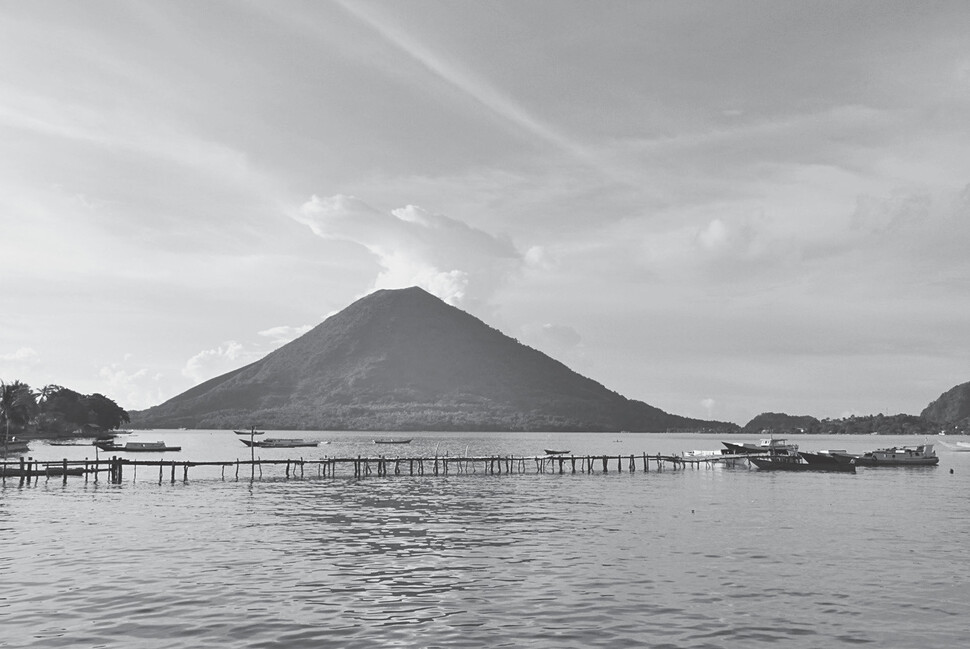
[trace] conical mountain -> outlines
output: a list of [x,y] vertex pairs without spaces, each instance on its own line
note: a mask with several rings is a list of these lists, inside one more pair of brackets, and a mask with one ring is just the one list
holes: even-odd
[[600,430],[658,431],[673,428],[730,427],[734,424],[699,421],[671,415],[639,401],[630,400],[577,373],[539,351],[526,346],[421,289],[380,290],[357,301],[301,337],[276,350],[259,361],[203,383],[153,408],[132,414],[132,425],[159,427],[236,428],[253,426],[298,430]]

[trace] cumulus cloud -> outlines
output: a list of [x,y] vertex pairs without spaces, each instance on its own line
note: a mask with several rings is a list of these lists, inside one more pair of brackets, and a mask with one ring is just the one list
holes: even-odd
[[275,347],[283,345],[292,341],[306,333],[313,328],[313,325],[306,325],[298,327],[284,325],[275,327],[258,332],[258,335],[265,337]]
[[[162,387],[159,383],[163,376],[158,373],[151,373],[145,368],[130,370],[117,362],[103,367],[99,370],[99,376],[105,386],[104,393],[126,410],[139,410],[158,404],[164,400]],[[127,354],[125,358],[126,363],[130,358]]]
[[38,355],[34,349],[29,347],[22,347],[12,352],[4,354],[0,354],[0,361],[23,364],[36,362]]
[[251,351],[247,351],[242,344],[231,339],[214,348],[201,351],[188,360],[182,370],[182,375],[190,379],[196,384],[257,360],[260,356]]
[[583,339],[580,333],[570,326],[550,323],[540,324],[533,323],[524,325],[521,330],[524,340],[530,345],[559,360],[572,360],[582,354]]
[[455,306],[484,303],[505,280],[509,273],[520,267],[523,258],[509,240],[474,228],[458,220],[411,205],[384,213],[351,196],[339,195],[321,198],[315,195],[302,205],[293,218],[307,225],[316,235],[329,239],[355,242],[374,254],[382,270],[375,280],[374,288],[399,288],[416,284]]

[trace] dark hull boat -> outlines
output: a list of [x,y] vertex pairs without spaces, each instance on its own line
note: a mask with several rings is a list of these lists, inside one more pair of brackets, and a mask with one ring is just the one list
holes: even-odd
[[564,455],[569,453],[569,450],[562,450],[544,449],[545,454],[550,455]]
[[816,466],[847,465],[855,465],[855,458],[847,454],[832,451],[816,453],[802,451],[798,454],[810,465]]
[[410,444],[412,440],[410,439],[375,439],[374,442],[376,444]]
[[104,451],[131,452],[150,452],[181,451],[181,446],[167,446],[163,441],[147,442],[128,442],[124,444],[120,444],[110,441],[95,442],[95,446]]
[[240,438],[241,442],[250,447],[271,448],[285,448],[308,447],[315,447],[319,445],[319,441],[298,439],[278,438],[268,438],[264,440],[253,440]]
[[787,456],[761,457],[753,456],[748,459],[763,471],[803,471],[856,473],[856,469],[853,463],[831,462],[811,463],[798,456]]

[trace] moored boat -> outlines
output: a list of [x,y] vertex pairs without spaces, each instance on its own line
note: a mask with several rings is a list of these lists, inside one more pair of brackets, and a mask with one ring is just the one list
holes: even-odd
[[265,434],[263,431],[257,431],[253,429],[249,431],[234,430],[233,432],[238,435],[242,435],[257,436]]
[[265,448],[285,448],[308,447],[313,447],[318,446],[319,442],[314,440],[286,438],[267,438],[263,440],[253,440],[241,438],[239,440],[247,446]]
[[569,450],[560,450],[548,449],[544,449],[545,455],[564,455],[569,453]]
[[856,473],[855,463],[837,461],[812,463],[803,458],[800,454],[792,455],[760,456],[752,455],[749,460],[760,470],[765,471],[811,471]]
[[7,455],[11,455],[29,452],[29,442],[12,437],[4,442],[0,442],[0,456]]
[[939,458],[936,454],[933,444],[921,444],[923,445],[901,446],[874,450],[858,455],[843,454],[854,458],[856,466],[876,467],[881,466],[933,466],[939,463]]
[[106,451],[131,452],[150,452],[181,451],[181,446],[169,446],[163,441],[154,441],[150,442],[138,441],[129,441],[122,445],[110,440],[108,441],[97,441],[93,444],[100,449]]
[[383,438],[384,439],[375,439],[373,440],[375,444],[411,444],[412,439]]
[[834,451],[830,450],[816,453],[804,451],[800,451],[799,454],[809,465],[822,466],[837,464],[847,465],[855,463],[855,458],[844,451]]
[[757,444],[749,443],[722,442],[729,453],[737,455],[747,454],[795,455],[798,451],[798,444],[790,443],[785,439],[765,438],[760,440]]

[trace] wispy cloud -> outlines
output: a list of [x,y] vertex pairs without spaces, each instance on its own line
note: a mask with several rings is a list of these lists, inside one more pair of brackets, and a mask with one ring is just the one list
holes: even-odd
[[339,0],[339,4],[347,11],[379,33],[386,41],[417,62],[439,79],[468,96],[497,116],[532,136],[553,146],[587,163],[593,162],[593,154],[584,146],[534,115],[512,97],[470,70],[424,43],[372,5]]

